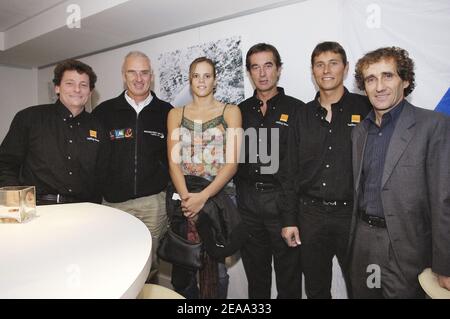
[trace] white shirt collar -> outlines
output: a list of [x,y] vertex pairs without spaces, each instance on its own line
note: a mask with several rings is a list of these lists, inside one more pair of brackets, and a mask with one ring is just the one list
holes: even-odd
[[142,109],[151,103],[151,102],[153,98],[152,94],[150,92],[147,98],[141,102],[138,103],[134,102],[136,101],[129,96],[128,95],[128,89],[125,93],[125,97],[126,101],[130,104],[128,105],[132,106],[135,110],[138,115]]

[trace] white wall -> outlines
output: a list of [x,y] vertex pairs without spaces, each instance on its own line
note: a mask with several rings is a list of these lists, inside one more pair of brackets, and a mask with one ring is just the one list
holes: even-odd
[[8,130],[11,122],[15,114],[20,110],[33,105],[37,104],[37,69],[35,70],[0,66],[0,141],[2,141]]

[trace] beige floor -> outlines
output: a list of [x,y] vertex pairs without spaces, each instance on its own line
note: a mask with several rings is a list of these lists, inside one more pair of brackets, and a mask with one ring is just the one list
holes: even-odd
[[160,260],[160,265],[159,272],[156,278],[151,282],[153,283],[161,285],[170,289],[174,289],[173,288],[171,284],[171,272],[172,268],[171,264],[164,261]]

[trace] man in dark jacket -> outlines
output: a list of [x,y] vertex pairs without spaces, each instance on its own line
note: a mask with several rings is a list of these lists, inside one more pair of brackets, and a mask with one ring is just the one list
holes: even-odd
[[131,52],[125,57],[122,69],[123,80],[127,90],[117,97],[102,103],[94,109],[93,114],[102,121],[109,133],[112,149],[110,159],[107,186],[103,194],[105,204],[125,211],[133,215],[146,224],[152,236],[152,276],[157,269],[156,251],[159,239],[166,227],[165,192],[169,177],[168,173],[166,145],[167,133],[167,115],[172,107],[169,103],[159,100],[150,89],[152,83],[153,75],[149,58],[143,52]]

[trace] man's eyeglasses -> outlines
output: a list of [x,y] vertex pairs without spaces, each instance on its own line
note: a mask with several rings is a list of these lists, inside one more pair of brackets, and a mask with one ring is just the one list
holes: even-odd
[[147,78],[151,76],[152,72],[149,70],[135,71],[137,70],[127,70],[126,73],[126,75],[132,78],[137,78],[139,76],[143,78]]

